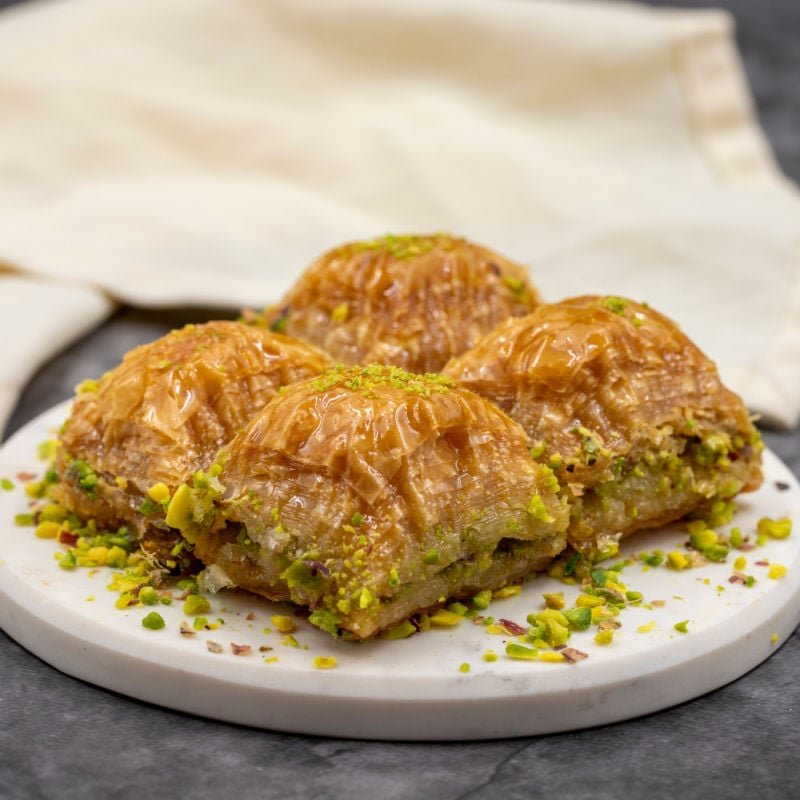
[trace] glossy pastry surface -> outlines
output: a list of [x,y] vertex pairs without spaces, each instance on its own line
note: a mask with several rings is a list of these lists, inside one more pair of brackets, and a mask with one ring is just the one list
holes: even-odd
[[[131,524],[141,533],[151,522],[159,525],[159,506],[147,494],[155,484],[163,484],[170,493],[196,470],[208,465],[219,450],[285,385],[321,372],[330,365],[329,357],[303,342],[236,322],[220,321],[188,326],[128,352],[119,366],[98,381],[87,381],[79,387],[70,417],[61,434],[57,465],[61,481],[54,491],[68,508],[105,525]],[[151,515],[139,513],[143,503],[151,510]],[[85,475],[93,475],[89,492]]]
[[449,362],[443,373],[492,401],[523,426],[533,441],[533,456],[553,466],[562,484],[571,488],[573,517],[570,534],[574,540],[588,539],[600,533],[625,533],[678,518],[713,496],[729,497],[760,485],[759,437],[740,398],[723,387],[715,366],[668,318],[648,307],[620,297],[584,296],[538,307],[531,315],[503,323],[469,351]]
[[[365,638],[447,598],[506,584],[545,562],[563,548],[567,515],[550,470],[530,460],[527,437],[519,426],[485,400],[437,375],[415,376],[394,367],[375,366],[331,369],[321,377],[293,385],[271,401],[220,457],[216,505],[220,512],[186,532],[216,585],[236,585],[275,599],[289,599],[314,609],[311,621],[329,630],[340,629]],[[203,504],[203,491],[193,490],[194,521]]]
[[376,362],[397,365],[414,372],[439,371],[449,358],[466,350],[506,317],[528,314],[539,301],[524,268],[488,249],[442,233],[428,236],[387,236],[375,240],[349,243],[327,253],[310,266],[278,306],[265,312],[266,324],[321,347],[343,364]]

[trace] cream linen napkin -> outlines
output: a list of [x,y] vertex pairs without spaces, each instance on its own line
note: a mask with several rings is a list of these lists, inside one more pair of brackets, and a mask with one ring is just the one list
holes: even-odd
[[[548,300],[586,292],[619,293],[646,300],[675,318],[721,366],[723,377],[772,423],[792,426],[800,415],[800,207],[795,190],[779,175],[753,115],[727,16],[714,12],[672,12],[620,4],[465,0],[61,0],[23,6],[0,14],[0,261],[41,278],[101,289],[112,298],[149,307],[190,303],[260,306],[279,297],[316,253],[344,240],[392,231],[452,230],[494,247],[527,264]],[[92,313],[76,310],[88,298],[60,299],[58,323],[25,312],[37,306],[28,283],[3,282],[2,308],[19,310],[38,346],[3,367],[5,405],[35,364],[109,308],[98,293]],[[20,315],[0,318],[0,335],[16,347]]]

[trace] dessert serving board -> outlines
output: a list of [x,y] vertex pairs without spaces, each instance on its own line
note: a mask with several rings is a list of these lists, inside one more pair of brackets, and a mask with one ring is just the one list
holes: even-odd
[[[28,510],[28,499],[16,475],[44,471],[36,456],[37,443],[52,436],[69,411],[63,403],[30,423],[0,448],[0,477],[9,477],[16,487],[0,491],[0,626],[17,642],[64,673],[132,697],[202,716],[276,730],[343,737],[415,740],[465,740],[541,734],[619,721],[681,703],[732,681],[763,661],[790,635],[800,620],[800,532],[746,552],[732,551],[725,563],[711,563],[681,571],[635,563],[622,570],[621,580],[645,597],[641,604],[622,610],[612,645],[595,645],[594,630],[574,633],[568,644],[589,656],[575,664],[514,660],[505,655],[506,644],[517,639],[466,620],[454,628],[430,630],[399,641],[338,642],[298,617],[291,638],[277,631],[270,618],[276,614],[293,617],[292,608],[243,593],[224,591],[209,598],[213,609],[205,614],[213,628],[195,632],[179,601],[155,608],[167,624],[159,631],[141,626],[152,607],[115,608],[116,593],[107,590],[111,568],[63,570],[53,556],[61,547],[55,540],[37,539],[32,528],[15,526],[13,517]],[[739,510],[732,524],[753,538],[760,517],[800,519],[800,485],[775,454],[764,452],[765,480],[761,490],[738,498]],[[523,585],[521,595],[493,601],[484,614],[525,625],[526,616],[543,608],[542,593],[564,591],[569,606],[580,589],[539,575]],[[631,536],[619,558],[643,551],[681,549],[687,537],[683,524]],[[745,572],[756,580],[751,586],[729,580],[737,556],[746,558]],[[771,565],[787,566],[784,578],[769,578]],[[334,668],[319,670],[318,657],[334,657]],[[686,621],[684,634],[673,626]],[[491,650],[498,659],[484,659]]]

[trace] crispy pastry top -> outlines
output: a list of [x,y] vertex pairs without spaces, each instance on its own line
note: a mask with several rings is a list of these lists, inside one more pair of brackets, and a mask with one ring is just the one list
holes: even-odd
[[529,316],[508,320],[484,337],[474,348],[449,362],[443,373],[493,401],[523,425],[533,441],[573,462],[577,477],[587,467],[587,437],[595,437],[588,447],[618,455],[637,457],[658,446],[665,433],[701,438],[716,432],[742,439],[745,446],[759,439],[741,399],[722,385],[715,364],[668,318],[645,305],[618,297],[584,296],[538,307]]
[[439,371],[449,358],[471,347],[482,336],[507,317],[527,314],[539,301],[524,268],[486,248],[445,234],[422,236],[387,236],[375,240],[349,243],[328,252],[309,267],[279,305],[266,311],[265,323],[321,347],[345,364],[386,363],[415,372]]
[[121,364],[98,381],[89,381],[79,386],[72,413],[61,436],[62,451],[72,457],[84,459],[97,471],[124,478],[144,493],[153,483],[161,481],[173,488],[197,469],[210,464],[219,448],[233,437],[282,386],[319,373],[331,365],[328,356],[306,344],[275,333],[227,320],[184,327],[126,354]]
[[225,451],[220,482],[225,488],[223,511],[227,521],[244,524],[251,539],[255,540],[274,557],[315,562],[347,599],[367,587],[371,597],[392,595],[401,584],[425,579],[459,560],[481,553],[489,554],[505,536],[527,541],[550,538],[568,523],[550,471],[529,459],[527,436],[519,426],[486,400],[438,375],[412,375],[396,367],[372,366],[332,369],[318,378],[295,384],[276,396]]

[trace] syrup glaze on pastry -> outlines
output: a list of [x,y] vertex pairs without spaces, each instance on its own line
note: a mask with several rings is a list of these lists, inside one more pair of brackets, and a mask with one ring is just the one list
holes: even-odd
[[538,295],[529,282],[525,269],[491,250],[445,234],[423,236],[393,236],[346,244],[325,254],[308,268],[279,305],[265,311],[264,324],[321,347],[343,364],[385,363],[420,373],[440,370],[449,358],[463,352],[504,319],[529,313],[538,303]]
[[[146,547],[165,560],[178,538],[166,526],[162,507],[173,491],[195,471],[209,465],[220,447],[226,443],[286,384],[320,373],[331,365],[329,357],[303,342],[236,322],[220,321],[185,327],[127,353],[120,365],[98,381],[87,381],[79,387],[72,411],[61,435],[56,465],[60,480],[52,493],[66,508],[105,527],[130,526]],[[150,491],[161,483],[160,493]]]
[[184,508],[185,516],[181,528],[206,566],[206,586],[237,586],[276,600],[290,600],[312,608],[311,622],[331,632],[344,631],[358,638],[368,637],[450,597],[471,596],[481,589],[500,587],[545,564],[563,548],[567,512],[551,470],[529,458],[527,437],[521,427],[484,399],[438,375],[413,375],[395,367],[375,366],[335,368],[317,378],[294,384],[273,399],[221,453],[209,479],[175,495],[176,515]]
[[538,307],[531,315],[502,323],[471,350],[449,362],[443,373],[495,403],[523,426],[533,441],[532,456],[554,468],[572,506],[569,538],[575,546],[595,541],[598,536],[622,534],[671,522],[716,497],[728,498],[760,486],[760,439],[740,398],[724,387],[713,364],[669,319],[645,305],[617,297],[584,296]]

